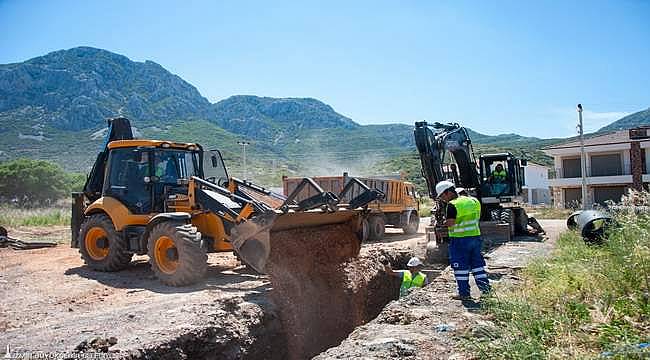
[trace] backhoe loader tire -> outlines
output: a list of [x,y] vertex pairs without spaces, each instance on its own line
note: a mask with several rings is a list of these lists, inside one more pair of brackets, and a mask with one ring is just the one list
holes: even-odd
[[172,286],[184,286],[199,282],[204,276],[207,269],[207,254],[201,240],[201,234],[194,226],[175,221],[164,221],[154,226],[149,235],[147,242],[150,265],[157,278],[164,284]]
[[408,224],[402,228],[404,234],[411,235],[417,233],[417,232],[419,225],[419,218],[418,213],[414,211],[409,214]]
[[385,231],[385,221],[383,215],[374,215],[369,217],[368,221],[369,229],[368,236],[368,240],[373,241],[378,241],[382,239],[384,235]]
[[78,241],[80,254],[85,264],[94,270],[109,272],[118,271],[127,267],[131,260],[133,254],[127,251],[127,245],[123,237],[116,231],[110,218],[105,214],[95,214],[86,218],[81,225]]

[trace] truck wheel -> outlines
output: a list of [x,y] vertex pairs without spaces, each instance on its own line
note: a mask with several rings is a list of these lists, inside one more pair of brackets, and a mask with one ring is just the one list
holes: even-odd
[[357,233],[357,236],[362,243],[367,241],[369,236],[369,223],[367,219],[363,219],[361,223],[361,226]]
[[385,231],[385,221],[382,215],[375,215],[370,217],[369,217],[368,221],[369,229],[368,239],[371,241],[378,241],[382,239],[384,235]]
[[162,283],[172,286],[182,286],[195,283],[203,278],[207,269],[207,254],[205,249],[202,245],[201,234],[196,228],[191,225],[172,221],[164,221],[154,226],[150,233],[147,243],[151,267],[157,277]]
[[78,241],[80,254],[85,264],[94,270],[110,272],[121,270],[127,267],[130,262],[132,257],[132,253],[128,252],[125,241],[121,235],[116,231],[110,218],[105,214],[94,214],[84,220],[81,226]]
[[409,216],[408,223],[407,225],[402,228],[402,229],[404,233],[409,235],[417,233],[417,232],[419,225],[419,217],[416,212],[411,212]]

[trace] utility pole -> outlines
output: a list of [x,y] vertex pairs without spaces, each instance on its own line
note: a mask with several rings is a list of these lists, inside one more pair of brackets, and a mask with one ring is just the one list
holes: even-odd
[[585,210],[587,209],[587,189],[586,176],[587,178],[586,169],[586,158],[584,145],[584,141],[583,120],[582,115],[583,109],[581,104],[577,104],[577,109],[579,117],[579,123],[578,125],[580,141],[581,153],[581,164],[582,186],[582,209]]
[[243,158],[244,176],[244,180],[247,180],[248,178],[247,166],[246,159],[246,146],[250,145],[250,143],[245,141],[238,141],[238,144],[242,146],[243,152]]

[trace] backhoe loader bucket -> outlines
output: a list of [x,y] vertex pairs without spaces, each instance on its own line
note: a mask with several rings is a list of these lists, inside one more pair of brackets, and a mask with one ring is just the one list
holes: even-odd
[[[357,233],[361,223],[361,213],[353,210],[342,210],[334,212],[327,212],[319,210],[296,212],[290,211],[286,213],[276,211],[256,216],[238,225],[233,229],[231,240],[233,246],[244,262],[260,273],[266,273],[267,262],[272,248],[277,246],[281,250],[283,242],[294,240],[286,238],[291,236],[292,230],[303,230],[309,228],[314,228],[314,237],[318,237],[324,227],[342,224],[349,224],[349,226],[339,228],[348,230],[353,234]],[[350,244],[352,252],[358,254],[360,247],[360,240],[355,244]],[[341,234],[346,237],[351,234]]]

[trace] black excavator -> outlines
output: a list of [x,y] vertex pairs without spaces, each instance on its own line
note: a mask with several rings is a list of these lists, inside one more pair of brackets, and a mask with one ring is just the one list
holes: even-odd
[[[518,158],[509,152],[480,155],[477,161],[467,129],[456,123],[442,124],[437,122],[430,125],[425,121],[415,123],[414,136],[422,167],[422,174],[426,181],[430,197],[435,200],[437,196],[435,187],[438,182],[445,180],[453,182],[457,188],[463,188],[468,194],[477,198],[482,204],[482,221],[495,221],[510,225],[510,234],[530,234],[529,225],[536,234],[545,232],[533,217],[528,217],[522,205],[524,201],[522,191],[524,183],[524,168],[527,164],[527,160]],[[442,225],[444,217],[444,207],[436,200],[432,214],[432,222],[436,229],[437,238],[446,238],[446,229]],[[494,176],[497,171],[501,171],[502,177]]]

